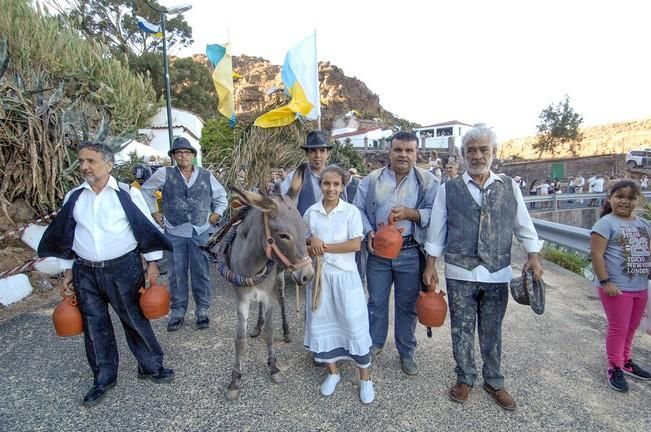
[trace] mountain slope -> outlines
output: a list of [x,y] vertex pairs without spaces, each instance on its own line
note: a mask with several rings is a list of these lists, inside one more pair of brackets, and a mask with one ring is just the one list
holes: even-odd
[[[578,148],[579,150],[577,156],[587,156],[603,154],[624,153],[632,149],[651,148],[651,119],[630,121],[607,124],[588,127],[582,129],[584,137]],[[533,145],[536,141],[535,135],[501,142],[500,159],[518,158],[525,159],[538,159],[538,153],[533,149]],[[567,149],[562,149],[553,157],[566,157],[571,156]],[[545,153],[541,157],[550,158],[550,154]]]

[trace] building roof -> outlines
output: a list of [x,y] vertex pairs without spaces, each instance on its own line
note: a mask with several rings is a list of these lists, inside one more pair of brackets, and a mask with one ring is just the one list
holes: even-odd
[[373,131],[381,130],[381,128],[374,128],[372,129],[361,129],[351,132],[344,133],[332,136],[333,139],[338,139],[353,136],[366,134],[367,133]]
[[472,125],[462,122],[455,120],[451,120],[453,121],[450,121],[424,126],[418,128],[414,128],[417,130],[428,129],[434,127],[450,126],[457,125],[472,127]]

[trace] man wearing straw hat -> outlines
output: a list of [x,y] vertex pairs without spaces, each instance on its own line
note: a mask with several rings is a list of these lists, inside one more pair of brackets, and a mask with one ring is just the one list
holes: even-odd
[[[167,331],[178,331],[182,325],[188,304],[189,286],[191,279],[193,295],[195,302],[196,329],[205,329],[209,327],[208,309],[211,303],[211,291],[208,253],[200,248],[208,242],[210,226],[216,224],[228,206],[225,190],[212,173],[192,163],[197,151],[186,138],[176,137],[168,154],[176,161],[176,167],[166,167],[158,169],[142,186],[143,195],[155,220],[165,228],[165,233],[174,246],[169,273],[170,290],[172,301]],[[163,213],[159,212],[155,194],[160,189],[163,194]]]

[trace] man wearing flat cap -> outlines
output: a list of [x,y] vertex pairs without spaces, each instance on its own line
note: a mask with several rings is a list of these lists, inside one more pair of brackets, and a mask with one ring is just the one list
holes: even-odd
[[[171,309],[167,327],[167,331],[176,331],[182,326],[188,304],[189,279],[192,284],[192,291],[195,304],[196,329],[204,329],[209,327],[208,309],[211,303],[211,293],[208,255],[201,247],[207,244],[210,225],[216,224],[228,206],[225,189],[208,170],[193,165],[193,159],[198,153],[186,138],[176,137],[168,154],[176,163],[176,167],[164,167],[157,170],[142,186],[142,192],[154,219],[165,228],[165,233],[174,247],[170,255],[169,284],[171,295]],[[155,195],[156,190],[161,190],[163,195],[162,213],[158,207]]]
[[504,378],[501,373],[502,323],[507,308],[509,283],[513,276],[511,266],[511,248],[513,234],[519,239],[529,258],[522,269],[533,272],[533,278],[540,279],[543,271],[538,255],[542,247],[517,184],[512,178],[494,173],[489,169],[497,153],[497,140],[491,129],[484,126],[478,126],[469,130],[463,137],[461,151],[467,172],[445,183],[438,193],[432,208],[425,248],[428,256],[422,282],[427,286],[438,285],[435,263],[437,258],[445,253],[445,275],[449,304],[453,353],[456,364],[456,383],[447,391],[451,400],[462,403],[467,400],[477,377],[474,356],[475,327],[478,328],[480,350],[483,361],[482,377],[484,390],[490,394],[501,408],[513,411],[517,403],[504,387]]
[[330,150],[333,146],[329,143],[327,134],[322,131],[312,131],[307,134],[306,143],[301,148],[305,150],[308,162],[299,166],[296,170],[289,173],[281,185],[280,190],[281,194],[287,194],[295,176],[300,175],[302,180],[297,202],[297,208],[302,216],[308,208],[323,198],[319,182],[320,175],[322,171],[327,165]]

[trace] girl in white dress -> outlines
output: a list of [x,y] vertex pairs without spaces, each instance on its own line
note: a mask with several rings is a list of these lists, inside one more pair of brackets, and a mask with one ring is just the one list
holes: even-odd
[[315,361],[325,363],[328,371],[328,376],[321,386],[321,395],[328,396],[333,394],[340,379],[336,362],[345,359],[352,360],[359,367],[360,381],[360,398],[363,404],[371,403],[375,396],[373,384],[369,377],[371,339],[369,331],[368,314],[365,296],[355,260],[355,252],[360,250],[363,228],[359,210],[354,206],[344,201],[340,196],[347,182],[347,173],[339,167],[332,165],[323,170],[320,179],[323,201],[316,203],[305,212],[304,217],[308,227],[309,255],[319,256],[322,266],[320,283],[321,289],[319,304],[316,310],[312,310],[312,291],[314,283],[308,286],[307,294],[305,339],[304,343],[307,349],[313,352]]

